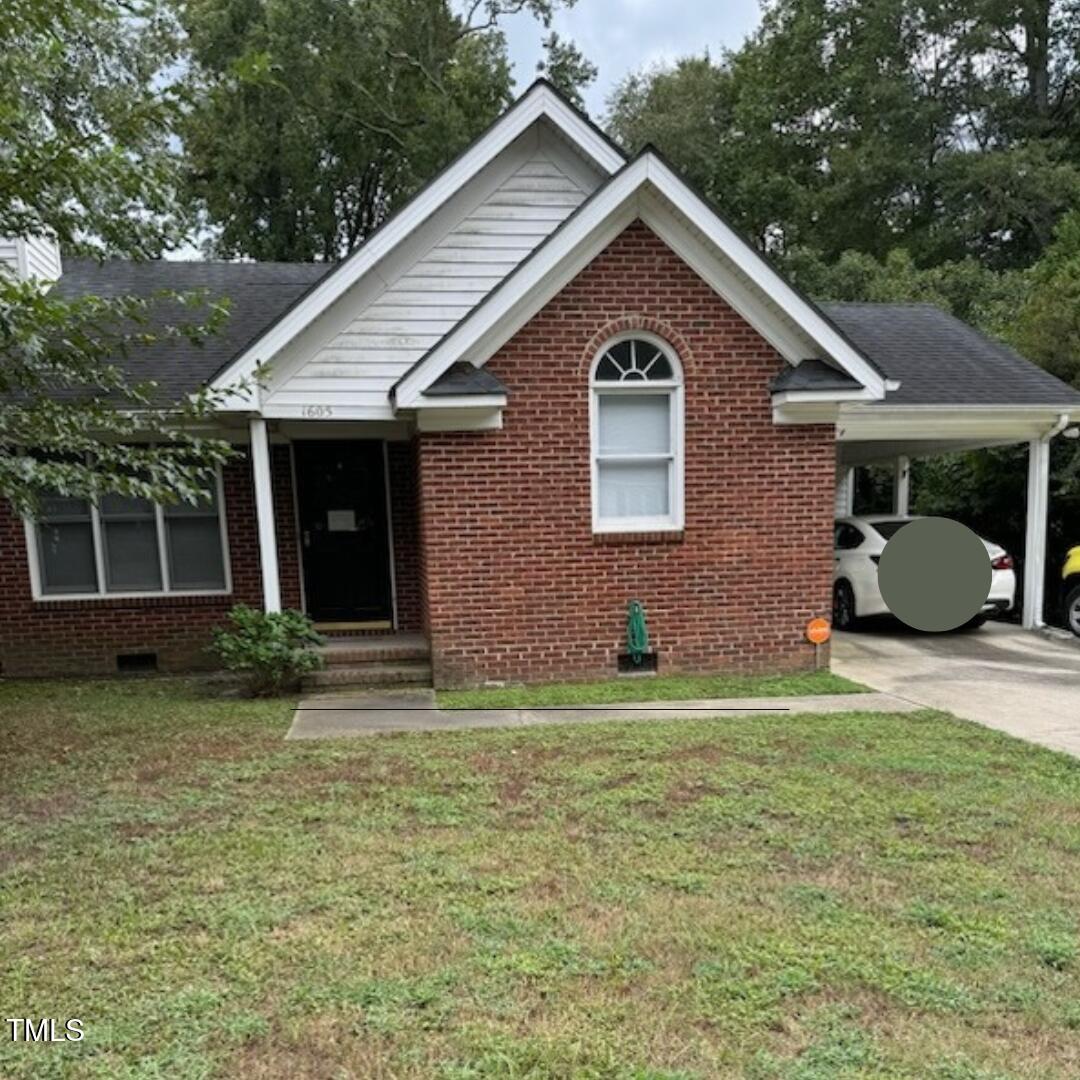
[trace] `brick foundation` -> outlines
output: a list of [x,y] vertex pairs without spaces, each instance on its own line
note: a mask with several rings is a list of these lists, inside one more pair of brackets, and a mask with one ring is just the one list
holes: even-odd
[[[768,384],[784,363],[775,351],[644,225],[636,221],[488,362],[509,390],[502,431],[422,435],[419,456],[425,616],[431,637],[436,685],[466,685],[492,680],[532,681],[612,676],[624,644],[627,601],[642,600],[661,672],[778,671],[813,667],[815,653],[802,635],[808,618],[830,613],[834,453],[833,426],[777,427],[772,422]],[[676,535],[594,536],[591,527],[588,370],[599,346],[613,333],[645,328],[669,340],[683,363],[685,386],[685,531]]]

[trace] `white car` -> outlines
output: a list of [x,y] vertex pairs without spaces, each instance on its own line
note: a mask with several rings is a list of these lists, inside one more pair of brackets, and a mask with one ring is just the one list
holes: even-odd
[[[915,518],[890,515],[839,518],[835,523],[834,544],[835,553],[833,599],[833,626],[839,630],[849,629],[858,618],[891,614],[882,598],[878,583],[878,563],[888,540],[901,528]],[[1010,610],[1015,603],[1016,583],[1012,557],[1000,546],[983,539],[991,560],[992,574],[990,591],[981,613],[968,625],[979,626],[990,616]]]

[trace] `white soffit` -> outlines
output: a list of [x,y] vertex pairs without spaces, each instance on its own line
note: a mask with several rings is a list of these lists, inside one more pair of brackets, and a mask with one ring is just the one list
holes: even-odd
[[1044,436],[1070,414],[1060,405],[972,405],[952,404],[930,405],[890,405],[886,402],[870,404],[845,403],[841,406],[837,420],[837,438],[844,443],[896,439],[944,439],[967,440],[978,439],[1020,441]]

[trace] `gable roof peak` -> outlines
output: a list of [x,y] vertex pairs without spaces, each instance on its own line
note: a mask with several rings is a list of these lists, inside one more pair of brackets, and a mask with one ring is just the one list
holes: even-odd
[[464,358],[479,366],[630,222],[639,217],[651,228],[793,365],[813,354],[825,356],[864,387],[869,398],[883,398],[887,389],[884,377],[874,362],[821,308],[792,285],[705,197],[695,190],[654,149],[647,147],[616,171],[465,317],[415,362],[390,390],[395,409],[418,408],[426,389],[454,362]]
[[[268,362],[362,278],[374,269],[497,157],[540,120],[546,120],[600,175],[609,176],[626,164],[626,155],[592,120],[546,79],[538,79],[508,108],[492,124],[359,246],[309,289],[243,351],[217,372],[211,384],[215,389],[225,389],[238,380],[251,377],[260,366]],[[244,408],[249,403],[238,400],[236,408]]]

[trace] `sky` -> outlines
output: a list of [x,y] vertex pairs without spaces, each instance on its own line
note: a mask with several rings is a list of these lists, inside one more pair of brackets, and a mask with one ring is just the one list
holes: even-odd
[[[577,0],[575,8],[557,13],[552,26],[562,38],[573,40],[600,72],[597,81],[585,92],[586,106],[594,119],[601,119],[608,94],[626,73],[686,55],[738,47],[760,21],[759,0]],[[525,14],[507,18],[503,24],[518,90],[526,88],[535,78],[537,61],[542,57],[541,41],[546,32],[534,18]]]

